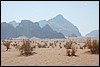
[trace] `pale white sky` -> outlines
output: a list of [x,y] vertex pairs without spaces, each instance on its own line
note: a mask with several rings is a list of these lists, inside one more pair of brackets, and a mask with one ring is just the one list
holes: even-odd
[[87,34],[89,32],[96,29],[99,29],[99,1],[1,1],[1,22],[6,21],[7,23],[13,20],[17,21],[18,22],[19,22],[24,19],[28,19],[34,22],[37,22],[41,20],[48,20],[54,17],[59,14],[62,14],[64,17],[65,18],[76,26],[77,26],[77,27],[81,33],[82,35],[83,36]]

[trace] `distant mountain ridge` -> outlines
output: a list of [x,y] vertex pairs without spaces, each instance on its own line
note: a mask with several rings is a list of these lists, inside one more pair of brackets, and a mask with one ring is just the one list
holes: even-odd
[[65,36],[61,33],[54,31],[53,30],[49,25],[47,25],[42,28],[40,27],[38,22],[34,23],[32,21],[28,20],[23,20],[18,24],[20,25],[16,26],[16,28],[11,24],[10,23],[2,22],[1,25],[1,39],[14,38],[16,38],[20,36],[25,36],[29,38],[33,37],[42,38],[65,38]]
[[99,30],[94,30],[89,33],[84,36],[88,37],[99,37]]
[[[76,26],[75,26],[70,22],[64,18],[60,13],[59,15],[55,16],[55,17],[48,20],[49,21],[45,20],[42,20],[38,22],[33,22],[29,20],[22,20],[20,21],[22,22],[18,23],[15,21],[14,20],[8,23],[5,22],[8,27],[7,29],[6,27],[3,22],[2,24],[1,22],[1,27],[2,25],[1,30],[2,30],[1,33],[2,34],[1,37],[4,38],[9,38],[11,35],[11,37],[15,37],[24,36],[22,35],[29,37],[29,38],[33,37],[42,38],[65,38],[65,36],[69,37],[67,36],[73,36],[71,37],[76,36],[74,37],[79,36],[81,36],[81,34]],[[12,35],[8,34],[10,35],[7,34],[6,36],[7,31],[9,33],[13,32],[13,34]],[[8,28],[11,27],[12,27],[13,30],[12,31]]]

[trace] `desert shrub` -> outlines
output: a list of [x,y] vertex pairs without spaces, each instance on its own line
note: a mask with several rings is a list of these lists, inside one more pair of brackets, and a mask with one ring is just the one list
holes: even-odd
[[17,47],[17,42],[16,42],[12,44],[11,45],[15,47],[16,45]]
[[48,49],[51,45],[52,48],[54,48],[53,43],[49,43],[49,46],[47,47]]
[[83,47],[84,48],[88,47],[87,46],[86,43]]
[[49,46],[46,47],[49,48]]
[[71,56],[71,52],[70,49],[66,49],[66,54],[67,56]]
[[91,47],[91,38],[87,38],[86,44],[87,44],[88,49],[91,49],[92,45]]
[[64,40],[63,42],[65,42]]
[[70,42],[65,42],[67,43],[63,46],[67,49],[71,49],[72,43],[72,41],[68,41]]
[[46,48],[46,45],[43,45],[42,48]]
[[53,44],[54,43],[50,43],[49,46],[52,46]]
[[59,41],[56,41],[57,44]]
[[42,48],[42,44],[41,46],[38,42],[37,44],[38,48]]
[[4,40],[1,40],[1,42],[4,42]]
[[69,41],[68,47],[70,50],[73,42],[73,41]]
[[64,45],[64,48],[66,48],[66,45]]
[[17,46],[16,42],[15,44],[12,44],[12,46]]
[[61,48],[62,48],[61,43],[60,41],[59,46]]
[[45,46],[47,46],[47,43],[45,41]]
[[87,43],[86,41],[88,48],[89,50],[90,48],[90,52],[93,54],[98,54],[99,52],[99,41],[95,39],[94,40],[88,39],[87,38]]
[[[66,42],[66,44],[64,46],[66,48],[66,55],[71,56],[72,55],[72,56],[75,56],[75,54],[77,50],[75,45],[77,44],[76,42],[72,42],[72,41]],[[74,45],[73,43],[75,43]],[[73,45],[72,44],[73,44]],[[72,51],[71,51],[72,50]]]
[[61,45],[61,42],[58,44]]
[[75,56],[76,50],[74,49],[72,49],[71,55],[74,56]]
[[60,48],[63,48],[61,47],[63,46],[59,45]]
[[9,48],[10,50],[10,45],[11,41],[6,41],[8,42],[4,41],[3,40],[3,44],[6,48],[6,50],[7,52]]
[[36,48],[36,45],[35,45],[31,48]]
[[53,48],[54,48],[53,44],[52,47]]
[[28,41],[23,41],[23,44],[19,49],[21,53],[20,55],[24,55],[27,56],[32,55],[32,51],[33,49],[30,44],[30,43],[29,39]]
[[98,54],[99,52],[99,41],[95,40],[93,40],[91,46],[90,50],[92,54]]
[[36,41],[35,44],[38,44]]
[[78,45],[80,49],[83,49],[83,45],[82,47],[79,43]]
[[80,49],[83,49],[83,47],[80,47]]
[[57,46],[55,42],[54,41],[55,48]]
[[70,49],[72,48],[69,48],[69,42],[65,42],[67,43],[63,46],[66,48],[66,54],[67,56],[71,56],[71,52]]
[[58,41],[54,41],[54,43],[58,43],[60,41],[56,40]]
[[33,43],[34,45],[34,40]]
[[75,45],[76,45],[76,43],[73,45],[71,47],[72,50],[71,55],[74,56],[75,56],[75,54],[77,50]]
[[45,41],[40,41],[43,42]]

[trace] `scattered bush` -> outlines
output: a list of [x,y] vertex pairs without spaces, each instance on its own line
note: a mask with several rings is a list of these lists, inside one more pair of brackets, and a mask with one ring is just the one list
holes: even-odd
[[54,41],[55,48],[57,46],[55,42]]
[[43,45],[42,48],[46,48],[46,45]]
[[61,47],[63,46],[59,45],[60,48],[63,48]]
[[[67,43],[63,46],[66,48],[66,55],[71,56],[77,56],[75,54],[77,50],[75,45],[78,43],[70,41],[69,42],[65,42]],[[73,45],[71,44],[76,43]],[[71,50],[72,50],[72,51],[71,52]]]
[[34,40],[33,43],[34,45]]
[[66,49],[66,54],[67,56],[71,56],[71,52],[70,49]]
[[54,48],[53,44],[52,47],[53,48]]
[[49,46],[46,47],[49,48]]
[[41,46],[38,42],[37,44],[38,48],[42,48],[42,44]]
[[72,41],[68,41],[70,42],[65,42],[67,43],[63,46],[67,49],[71,49],[72,43]]
[[9,48],[10,50],[10,45],[11,41],[3,41],[3,45],[6,47],[6,51],[8,51]]
[[71,47],[72,50],[71,55],[74,56],[75,56],[76,50],[77,52],[76,46],[75,45],[77,44],[75,44],[71,46],[72,48]]
[[21,52],[20,55],[24,55],[27,56],[32,55],[32,51],[33,49],[30,44],[30,43],[29,39],[28,41],[23,41],[23,45],[19,48],[20,52]]
[[87,44],[88,49],[91,49],[91,38],[87,38],[86,44]]
[[92,44],[90,49],[92,54],[98,54],[99,52],[99,41],[95,40],[94,41],[93,39]]
[[93,40],[92,41],[89,37],[89,39],[87,39],[87,43],[88,49],[90,49],[91,54],[99,54],[99,41],[95,39]]

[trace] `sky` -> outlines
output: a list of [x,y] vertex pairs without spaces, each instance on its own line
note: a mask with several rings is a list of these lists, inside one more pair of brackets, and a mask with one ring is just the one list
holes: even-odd
[[77,26],[77,27],[79,30],[82,36],[84,36],[88,33],[93,30],[95,30],[99,29],[99,1],[1,1],[1,22],[5,22],[9,23],[9,22],[14,20],[19,23],[22,21],[20,20],[26,19],[30,20],[34,22],[37,22],[41,20],[48,20],[58,15],[59,14],[63,15],[63,17],[69,21],[76,26]]

